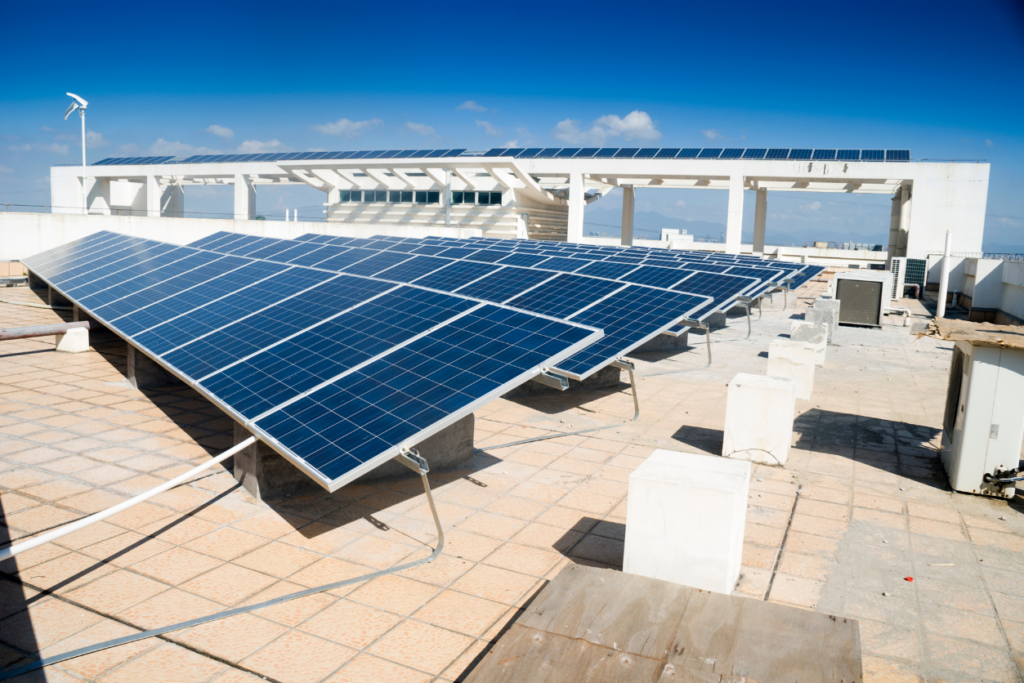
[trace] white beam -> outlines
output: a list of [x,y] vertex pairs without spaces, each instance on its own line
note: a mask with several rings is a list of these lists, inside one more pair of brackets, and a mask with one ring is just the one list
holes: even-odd
[[583,174],[579,172],[572,172],[569,176],[569,189],[567,235],[567,241],[571,243],[578,243],[582,241],[583,234],[584,210],[585,204]]
[[635,203],[635,189],[631,186],[625,186],[623,189],[623,200],[621,226],[621,238],[620,242],[622,246],[633,246],[633,240],[634,207]]

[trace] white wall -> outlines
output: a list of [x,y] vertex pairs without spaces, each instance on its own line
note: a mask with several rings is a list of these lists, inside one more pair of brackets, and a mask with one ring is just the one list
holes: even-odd
[[1015,318],[1015,322],[1019,324],[1024,321],[1024,262],[1004,261],[1001,272],[1003,285],[999,307],[1001,311]]
[[382,225],[349,223],[341,225],[318,222],[252,221],[134,216],[97,216],[93,215],[7,212],[0,212],[0,261],[19,260],[102,230],[107,230],[177,244],[187,244],[218,231],[227,231],[279,238],[294,238],[307,233],[353,236],[391,235],[416,237],[433,236],[466,237],[480,236],[481,230],[468,228],[454,228],[401,225]]

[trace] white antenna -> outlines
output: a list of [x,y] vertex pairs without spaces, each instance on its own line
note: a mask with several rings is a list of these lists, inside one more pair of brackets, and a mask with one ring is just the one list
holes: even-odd
[[86,141],[85,114],[88,103],[86,100],[71,92],[65,93],[74,99],[64,115],[64,121],[76,110],[78,110],[81,118],[82,152],[82,173],[81,180],[82,184],[83,214],[87,214],[88,210],[86,180]]

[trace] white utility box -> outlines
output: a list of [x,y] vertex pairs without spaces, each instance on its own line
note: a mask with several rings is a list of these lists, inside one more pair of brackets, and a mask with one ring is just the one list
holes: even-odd
[[792,439],[795,408],[795,381],[785,378],[739,373],[729,382],[723,441],[723,457],[751,461],[769,465],[784,466],[788,458],[788,453]]
[[964,341],[957,341],[953,351],[943,426],[941,457],[953,489],[958,491],[1007,498],[1015,496],[1015,483],[985,482],[986,477],[1013,478],[1018,470],[1024,429],[1024,349],[977,345]]
[[810,401],[813,390],[815,366],[816,362],[816,350],[813,344],[809,343],[782,339],[775,339],[770,342],[767,375],[771,377],[778,377],[792,379],[795,383],[795,398]]
[[839,324],[857,325],[878,327],[882,325],[883,316],[889,304],[893,288],[892,281],[892,273],[885,271],[863,270],[836,273],[834,284],[834,298],[840,301]]
[[656,449],[629,477],[624,559],[624,572],[673,582],[705,590],[728,594],[732,592],[739,577],[743,546],[745,520],[751,463],[713,456]]

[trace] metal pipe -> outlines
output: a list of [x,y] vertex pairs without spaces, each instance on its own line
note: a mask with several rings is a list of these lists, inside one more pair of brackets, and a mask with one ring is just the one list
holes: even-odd
[[74,322],[60,323],[48,325],[42,325],[0,329],[0,341],[59,335],[66,334],[70,329],[81,328],[88,330],[92,329],[91,321],[78,321]]
[[48,542],[55,540],[80,529],[84,528],[155,496],[186,481],[197,474],[228,458],[252,444],[256,441],[255,437],[250,437],[216,457],[187,472],[135,497],[100,512],[71,523],[25,542],[0,550],[0,561],[4,560]]

